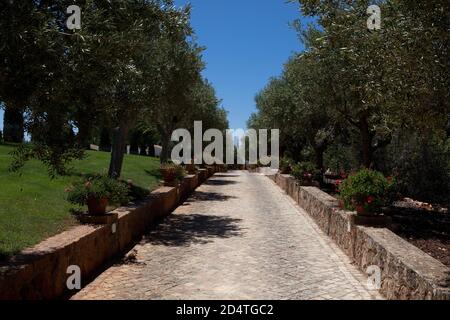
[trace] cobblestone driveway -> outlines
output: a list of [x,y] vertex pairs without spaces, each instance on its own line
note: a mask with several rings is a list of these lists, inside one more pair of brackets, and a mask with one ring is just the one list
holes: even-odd
[[317,227],[307,214],[266,177],[244,172],[234,172],[225,174],[218,174],[206,184],[200,187],[190,200],[177,210],[172,216],[149,232],[140,243],[130,252],[127,260],[110,268],[72,299],[320,299],[370,299],[379,298],[378,293],[367,290],[365,277],[351,264],[346,256]]

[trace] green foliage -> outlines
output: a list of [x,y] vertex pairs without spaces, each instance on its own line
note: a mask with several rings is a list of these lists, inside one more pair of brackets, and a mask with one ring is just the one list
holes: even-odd
[[66,164],[82,156],[81,150],[90,144],[96,132],[101,130],[100,146],[103,150],[112,151],[109,174],[112,178],[120,176],[123,162],[123,150],[131,130],[144,120],[151,123],[144,130],[157,128],[165,140],[177,126],[186,127],[183,121],[200,120],[210,120],[209,126],[223,128],[228,126],[226,112],[218,106],[219,102],[211,85],[200,76],[204,66],[201,55],[203,49],[197,45],[190,23],[190,6],[176,7],[171,0],[132,1],[126,0],[105,1],[93,0],[79,2],[83,14],[81,30],[72,31],[65,28],[66,8],[74,2],[67,0],[53,1],[7,1],[0,4],[0,43],[0,100],[8,111],[13,111],[19,115],[26,113],[25,129],[32,137],[33,147],[16,150],[17,158],[12,168],[19,168],[29,159],[38,159],[47,165],[52,175],[66,173]]
[[179,165],[176,166],[175,174],[176,178],[178,181],[182,181],[186,175],[186,172],[183,166]]
[[3,143],[3,134],[1,129],[0,132],[0,144]]
[[109,203],[119,205],[126,205],[130,200],[130,191],[129,187],[126,183],[118,181],[102,175],[93,175],[91,176],[82,178],[82,179],[74,183],[66,190],[68,194],[67,199],[70,203],[81,206],[86,205],[89,199],[94,199],[99,200],[104,198],[108,199]]
[[[363,0],[338,0],[334,1],[300,0],[299,4],[303,13],[316,19],[318,25],[310,25],[305,28],[300,21],[293,22],[306,49],[292,56],[285,65],[281,76],[270,80],[266,87],[256,96],[257,112],[250,117],[248,126],[255,128],[280,128],[281,153],[291,152],[297,161],[315,159],[316,166],[322,169],[331,168],[336,172],[353,170],[362,166],[381,170],[390,175],[394,169],[399,170],[400,188],[403,193],[421,199],[434,199],[438,201],[448,201],[448,171],[449,153],[417,148],[415,152],[409,151],[407,138],[404,147],[396,147],[399,152],[392,152],[390,146],[399,135],[408,135],[414,131],[425,137],[449,135],[450,93],[450,78],[447,73],[450,69],[448,27],[450,16],[447,0],[420,1],[396,0],[374,2],[381,7],[382,17],[381,30],[372,31],[367,29],[367,8],[371,2]],[[307,153],[311,153],[306,157],[298,156]]]
[[311,162],[300,162],[300,163],[293,165],[291,175],[295,177],[297,181],[298,181],[302,184],[308,184],[313,182],[313,180],[318,179],[320,176],[320,170],[318,170],[315,164]]
[[74,160],[81,160],[85,157],[85,152],[83,149],[66,147],[66,148],[56,150],[50,146],[40,143],[33,143],[29,144],[21,144],[11,153],[12,157],[12,161],[10,167],[10,171],[17,172],[23,168],[26,162],[32,159],[36,159],[42,162],[46,166],[50,177],[54,178],[58,175],[67,175],[69,169],[67,165]]
[[387,148],[382,159],[384,164],[383,171],[394,173],[397,179],[398,187],[398,191],[404,195],[422,201],[434,203],[450,203],[450,146],[436,137],[418,137],[415,133],[407,134],[400,138],[395,139],[392,145]]
[[391,198],[391,193],[394,188],[394,182],[392,178],[385,178],[383,174],[379,172],[367,169],[364,169],[351,176],[340,184],[339,188],[340,194],[344,202],[345,207],[350,210],[354,210],[363,211],[369,213],[377,213],[377,210],[388,203]]
[[[71,214],[72,209],[79,210],[79,206],[72,206],[67,200],[67,195],[64,191],[66,187],[79,178],[88,174],[107,174],[110,153],[88,151],[84,160],[72,162],[73,168],[67,176],[56,176],[53,180],[48,176],[47,169],[40,161],[33,159],[27,162],[20,173],[9,172],[8,168],[11,162],[11,153],[15,147],[7,145],[0,145],[0,180],[2,184],[0,188],[0,255],[9,256],[23,249],[34,245],[47,238],[64,231],[76,223],[76,219]],[[137,192],[141,192],[141,198],[146,196],[159,185],[160,176],[159,169],[159,160],[155,158],[126,155],[124,165],[122,180],[131,180],[137,191],[131,190],[131,196],[139,199]]]
[[351,172],[353,168],[357,168],[359,166],[360,160],[357,155],[353,146],[350,146],[339,143],[333,143],[328,149],[325,153],[325,166],[330,169],[335,173],[347,172]]
[[292,171],[292,165],[296,162],[291,159],[292,158],[287,157],[283,157],[280,161],[280,170],[281,174],[290,174]]

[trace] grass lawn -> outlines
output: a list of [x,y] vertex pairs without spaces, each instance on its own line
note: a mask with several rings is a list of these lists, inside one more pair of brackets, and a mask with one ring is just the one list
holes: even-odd
[[[65,188],[81,174],[100,173],[107,173],[110,154],[102,152],[88,152],[87,158],[81,161],[76,161],[71,164],[73,168],[73,175],[69,176],[50,179],[44,166],[37,161],[29,161],[20,173],[11,173],[7,170],[12,160],[9,154],[14,148],[10,146],[0,145],[0,260],[3,260],[25,248],[33,245],[68,228],[77,223],[69,211],[73,206],[66,201]],[[159,185],[159,159],[131,155],[125,157],[123,173],[122,177],[126,180],[131,179],[136,186],[152,190]]]

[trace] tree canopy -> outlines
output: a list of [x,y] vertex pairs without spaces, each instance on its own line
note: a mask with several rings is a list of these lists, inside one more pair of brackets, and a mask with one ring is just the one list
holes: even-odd
[[190,7],[176,8],[171,0],[83,0],[76,3],[81,9],[81,29],[69,30],[66,24],[67,17],[66,9],[74,2],[69,0],[24,2],[12,0],[2,3],[0,10],[1,43],[0,54],[0,100],[5,104],[5,141],[22,142],[24,129],[31,137],[31,144],[24,144],[16,150],[13,168],[20,168],[29,158],[37,158],[47,164],[51,174],[64,174],[69,161],[83,156],[83,151],[94,139],[94,134],[111,135],[112,152],[109,175],[115,178],[120,178],[124,152],[132,131],[137,127],[146,131],[142,124],[147,124],[148,129],[157,128],[163,143],[170,139],[171,131],[188,120],[215,120],[214,125],[226,126],[226,116],[211,86],[201,75],[204,65],[201,54],[203,49],[196,43],[195,36],[190,24]]
[[[294,55],[285,65],[281,76],[272,80],[256,97],[258,111],[249,119],[249,127],[273,127],[281,129],[282,147],[285,154],[297,160],[316,160],[317,166],[322,169],[327,166],[326,159],[337,158],[340,150],[346,150],[344,155],[353,166],[360,166],[388,171],[401,171],[400,162],[392,160],[403,158],[403,149],[399,142],[407,136],[418,136],[416,143],[421,144],[428,140],[436,142],[442,153],[448,143],[448,117],[450,113],[449,80],[450,13],[446,1],[440,0],[417,2],[402,0],[374,1],[381,10],[381,30],[369,30],[367,26],[367,8],[373,1],[359,0],[346,1],[300,0],[299,4],[303,14],[316,18],[317,22],[304,28],[298,20],[294,24],[306,49],[302,52]],[[443,175],[448,177],[450,173],[444,167]]]

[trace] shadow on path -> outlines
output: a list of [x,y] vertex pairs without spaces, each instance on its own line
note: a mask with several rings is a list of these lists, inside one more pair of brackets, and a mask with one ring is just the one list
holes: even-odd
[[229,238],[243,235],[239,224],[242,220],[225,217],[208,215],[194,215],[176,215],[172,216],[151,230],[141,243],[142,244],[148,243],[156,245],[173,246],[188,246],[192,244],[206,244],[210,242],[215,238]]
[[240,175],[226,174],[216,174],[212,177],[217,178],[234,178],[241,177]]
[[238,184],[238,182],[229,180],[209,180],[203,184],[213,186],[219,186],[234,185]]
[[200,201],[214,201],[221,202],[226,201],[232,199],[236,199],[236,197],[232,196],[228,196],[221,193],[213,192],[208,192],[196,191],[186,203],[187,204],[194,203]]

